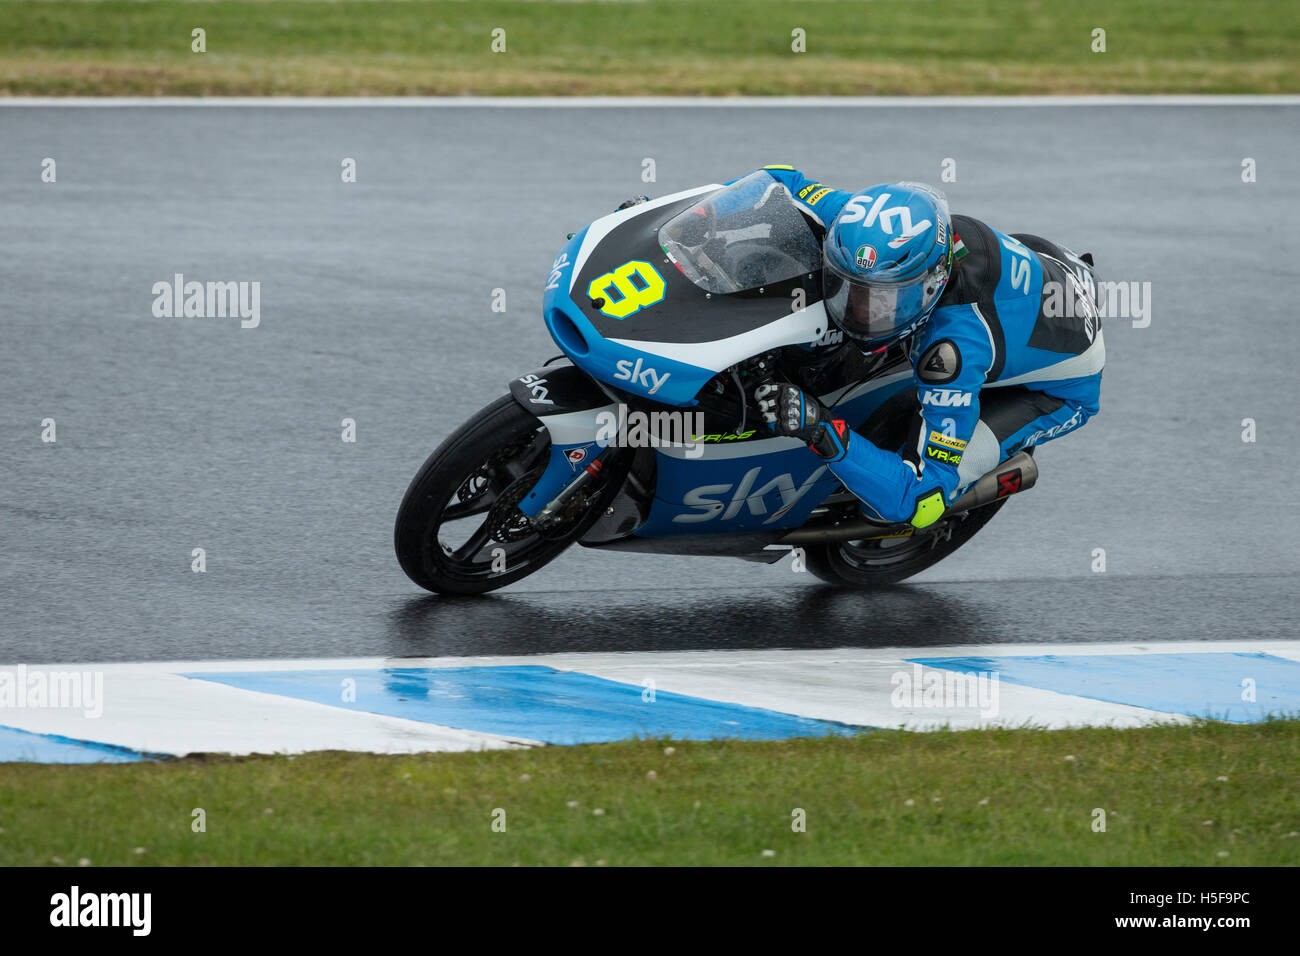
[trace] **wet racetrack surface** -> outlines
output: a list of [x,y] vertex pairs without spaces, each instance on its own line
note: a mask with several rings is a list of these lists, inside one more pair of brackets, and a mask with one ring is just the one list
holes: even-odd
[[[1299,524],[1292,488],[1300,444],[1293,371],[1300,335],[1283,293],[1300,277],[1300,241],[1291,225],[1300,203],[1298,107],[1117,106],[1058,108],[725,109],[0,108],[0,184],[6,208],[0,239],[3,339],[0,364],[0,663],[336,656],[472,655],[607,650],[876,647],[1115,640],[1138,641],[1294,638]],[[392,520],[407,483],[442,437],[555,352],[537,311],[545,275],[565,236],[630,197],[734,178],[764,163],[792,163],[825,182],[852,188],[890,179],[936,179],[944,157],[957,158],[958,182],[943,184],[955,210],[1095,253],[1102,278],[1152,283],[1150,327],[1110,318],[1101,414],[1079,433],[1040,450],[1041,480],[958,553],[908,584],[875,596],[833,591],[789,564],[571,551],[535,576],[484,600],[431,598],[406,581],[391,552]],[[151,287],[177,273],[202,281],[261,281],[261,326],[242,330],[237,319],[155,318]],[[357,159],[358,183],[340,183],[341,158]],[[57,183],[40,182],[41,158],[57,159]],[[1241,182],[1242,157],[1257,160],[1259,182]],[[206,549],[207,573],[190,572],[193,548]],[[357,442],[340,441],[341,419],[356,419]],[[42,419],[56,419],[57,443],[40,441]],[[643,158],[655,158],[657,183],[641,182]],[[491,311],[493,289],[505,289],[507,311]],[[1241,441],[1245,418],[1256,421],[1257,442]]]

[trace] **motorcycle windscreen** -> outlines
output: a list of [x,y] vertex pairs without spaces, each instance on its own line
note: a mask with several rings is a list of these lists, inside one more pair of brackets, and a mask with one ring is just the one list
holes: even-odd
[[715,193],[669,220],[659,231],[659,245],[690,281],[709,293],[724,294],[748,291],[821,271],[822,248],[787,188],[766,172],[760,170]]

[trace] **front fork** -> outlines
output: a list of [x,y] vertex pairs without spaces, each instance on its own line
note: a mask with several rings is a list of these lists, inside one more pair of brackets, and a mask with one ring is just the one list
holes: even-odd
[[586,487],[599,477],[604,466],[604,460],[613,454],[614,449],[606,448],[588,464],[579,471],[535,516],[531,516],[533,526],[540,532],[544,534],[561,524],[569,517],[566,513],[568,504]]
[[567,503],[600,475],[602,469],[618,449],[610,443],[614,435],[604,436],[603,415],[611,416],[608,420],[617,422],[617,405],[612,403],[605,406],[579,411],[539,416],[539,420],[548,431],[551,441],[550,457],[544,472],[530,491],[518,505],[519,510],[530,517],[540,531],[559,520]]
[[617,431],[608,424],[618,422],[618,405],[585,373],[573,366],[548,366],[519,377],[510,383],[510,389],[517,402],[537,418],[548,431],[551,443],[550,458],[542,475],[517,507],[530,518],[537,529],[543,532],[562,521],[569,503],[596,480],[618,450],[613,443]]

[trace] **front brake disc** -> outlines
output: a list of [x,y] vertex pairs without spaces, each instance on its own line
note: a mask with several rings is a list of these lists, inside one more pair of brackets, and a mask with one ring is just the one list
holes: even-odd
[[495,500],[486,518],[492,539],[501,543],[516,542],[536,533],[529,516],[518,509],[518,505],[524,498],[542,475],[543,469],[538,468],[523,474],[509,485]]

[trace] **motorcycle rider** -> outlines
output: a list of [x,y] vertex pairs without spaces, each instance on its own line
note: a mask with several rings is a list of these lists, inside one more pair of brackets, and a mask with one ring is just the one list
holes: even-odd
[[977,478],[1017,452],[1080,428],[1099,411],[1100,382],[1105,355],[1090,259],[1034,235],[1007,235],[974,218],[951,214],[942,192],[920,183],[881,184],[855,193],[830,188],[787,166],[767,166],[764,171],[786,187],[824,244],[823,299],[828,318],[865,353],[878,354],[894,346],[905,349],[913,367],[918,413],[902,449],[883,449],[836,418],[809,392],[790,383],[764,383],[754,396],[773,430],[802,439],[861,502],[868,517],[926,528]]

